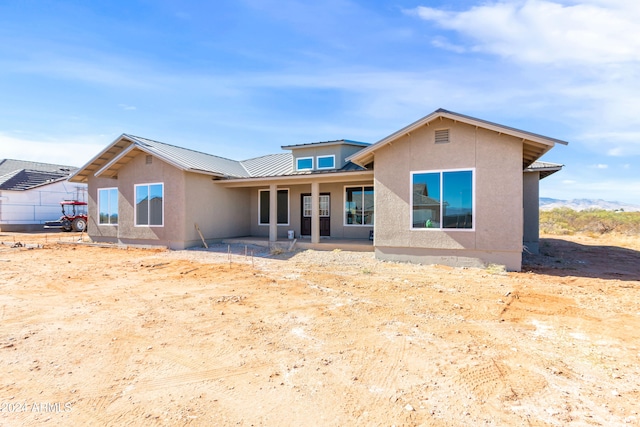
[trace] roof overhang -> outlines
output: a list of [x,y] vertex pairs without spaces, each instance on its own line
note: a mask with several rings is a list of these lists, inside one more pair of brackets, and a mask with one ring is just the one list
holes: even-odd
[[97,171],[103,170],[105,165],[136,142],[124,134],[119,137],[102,151],[83,166],[70,177],[68,181],[75,182],[80,182],[87,183],[89,177],[96,174]]
[[526,168],[548,151],[557,143],[567,145],[568,142],[521,130],[449,111],[442,109],[438,109],[427,116],[399,130],[377,142],[359,151],[346,159],[363,167],[367,164],[373,162],[375,153],[379,149],[416,130],[424,126],[429,126],[432,122],[446,118],[458,122],[494,131],[500,134],[508,135],[520,139],[523,144],[523,168]]
[[288,185],[309,184],[313,182],[324,183],[346,183],[373,180],[374,176],[373,170],[365,170],[363,171],[335,172],[336,173],[317,173],[289,175],[271,177],[249,178],[239,178],[216,180],[216,184],[230,188],[251,188],[267,186],[271,184],[284,185]]
[[338,140],[318,142],[298,144],[289,145],[281,146],[282,149],[288,150],[304,148],[314,148],[319,146],[324,147],[338,145],[343,145],[361,147],[367,147],[371,145],[369,143],[349,140],[342,139],[344,140]]
[[129,135],[123,134],[106,148],[77,171],[68,180],[72,182],[81,182],[86,183],[90,176],[105,178],[117,178],[119,170],[141,152],[152,155],[173,166],[180,170],[220,177],[225,175],[209,171],[204,171],[199,169],[185,168],[174,161],[170,157],[164,156],[160,153],[151,151],[142,143]]
[[565,165],[560,164],[545,162],[535,162],[524,170],[525,173],[532,173],[537,172],[540,174],[538,179],[543,179],[551,175],[556,172],[560,171]]

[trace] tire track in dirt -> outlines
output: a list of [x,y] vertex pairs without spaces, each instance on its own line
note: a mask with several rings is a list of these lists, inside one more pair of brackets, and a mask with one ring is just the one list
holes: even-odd
[[248,374],[271,365],[265,364],[246,364],[241,367],[233,366],[191,372],[154,379],[140,381],[136,383],[135,387],[136,393],[140,393],[165,389],[170,389],[181,386],[196,383],[219,380],[225,378]]
[[[390,402],[397,398],[397,383],[400,365],[404,358],[406,347],[406,340],[404,336],[394,337],[387,336],[383,346],[371,349],[366,346],[358,346],[349,359],[349,364],[355,368],[354,380],[368,391],[364,399],[343,403],[347,413],[355,414],[355,424],[369,424],[377,412],[381,410],[388,411]],[[359,343],[367,342],[364,336]],[[371,408],[365,412],[360,408]]]
[[159,354],[153,354],[152,357],[171,362],[172,363],[181,366],[190,370],[191,371],[197,371],[202,368],[202,364],[196,363],[196,361],[189,357],[185,354],[174,351],[169,350],[165,348],[160,351]]

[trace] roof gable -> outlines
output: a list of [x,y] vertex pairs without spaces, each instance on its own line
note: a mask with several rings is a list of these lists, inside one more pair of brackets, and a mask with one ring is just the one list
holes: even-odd
[[567,145],[567,142],[561,140],[506,126],[480,119],[453,112],[440,108],[432,113],[397,131],[368,147],[347,158],[347,160],[363,166],[373,161],[375,152],[379,149],[423,126],[429,126],[431,122],[444,118],[450,119],[456,122],[461,122],[473,126],[491,130],[500,134],[506,134],[521,139],[524,145],[523,150],[523,167],[526,168],[548,151],[557,143]]
[[241,163],[237,161],[192,150],[144,138],[126,134],[122,135],[74,174],[70,180],[76,182],[86,182],[89,175],[108,177],[116,177],[120,168],[125,165],[140,152],[144,152],[160,159],[181,170],[221,177],[245,177],[250,175]]

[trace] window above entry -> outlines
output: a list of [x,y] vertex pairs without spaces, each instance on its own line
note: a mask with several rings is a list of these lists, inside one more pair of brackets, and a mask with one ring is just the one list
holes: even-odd
[[303,158],[297,158],[296,161],[296,170],[299,171],[308,170],[312,170],[313,168],[313,157],[305,157]]
[[325,156],[318,156],[317,159],[317,169],[334,169],[335,167],[335,155],[327,155]]

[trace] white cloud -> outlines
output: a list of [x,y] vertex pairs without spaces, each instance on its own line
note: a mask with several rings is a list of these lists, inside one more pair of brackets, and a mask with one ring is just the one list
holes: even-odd
[[103,135],[75,135],[70,138],[59,139],[49,138],[35,139],[18,137],[0,133],[0,159],[10,158],[11,159],[32,161],[80,167],[86,163],[94,156],[100,152],[113,139]]
[[452,51],[458,53],[464,53],[468,50],[464,46],[451,43],[446,38],[442,37],[437,37],[432,40],[432,46],[443,49]]
[[598,165],[594,165],[591,167],[598,169],[608,169],[608,165],[606,164],[596,164]]
[[421,6],[413,10],[416,15],[425,20],[437,23],[440,27],[456,31],[472,40],[473,50],[515,59],[522,62],[551,64],[559,66],[567,64],[583,64],[587,65],[624,63],[640,61],[640,40],[637,23],[640,18],[640,4],[635,0],[606,1],[587,0],[574,4],[562,4],[567,2],[543,0],[522,0],[518,1],[495,1],[460,12],[447,11]]
[[588,132],[580,135],[580,139],[584,142],[606,153],[606,155],[614,157],[623,157],[636,155],[640,155],[640,132],[632,130],[622,130],[615,132],[605,132],[599,131]]
[[138,109],[134,106],[133,106],[126,104],[118,104],[118,108],[119,107],[124,110],[135,110]]

